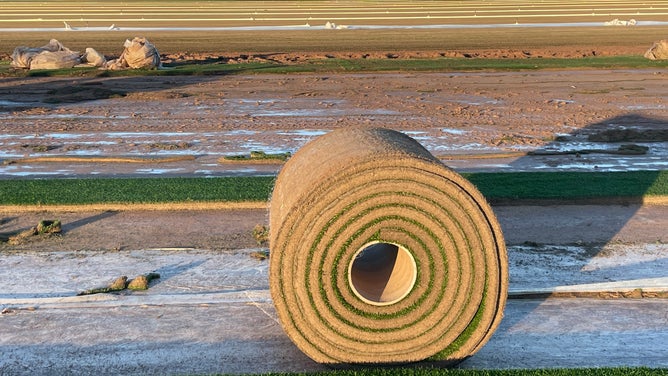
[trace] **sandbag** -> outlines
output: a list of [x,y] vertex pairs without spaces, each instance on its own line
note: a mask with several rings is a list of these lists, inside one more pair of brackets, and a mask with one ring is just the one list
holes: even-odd
[[668,59],[668,40],[661,40],[656,42],[645,52],[644,57],[651,60],[663,60]]
[[120,57],[117,59],[109,61],[105,66],[108,69],[124,69],[128,68],[135,69],[145,68],[147,69],[160,68],[161,66],[160,56],[157,48],[144,37],[136,37],[131,40],[126,40],[124,44],[124,50]]
[[270,289],[279,319],[287,335],[303,352],[317,362],[328,364],[391,364],[428,360],[448,364],[457,363],[479,350],[488,340],[501,321],[507,295],[508,273],[506,249],[500,226],[491,208],[477,189],[466,179],[444,165],[413,139],[399,132],[381,128],[355,128],[336,130],[307,144],[287,162],[278,175],[271,199],[270,216]]

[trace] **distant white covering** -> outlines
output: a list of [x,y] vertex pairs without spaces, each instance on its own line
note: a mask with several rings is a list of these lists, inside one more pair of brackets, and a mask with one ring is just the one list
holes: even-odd
[[613,19],[613,20],[605,22],[604,25],[607,26],[634,26],[638,23],[635,19],[625,20]]

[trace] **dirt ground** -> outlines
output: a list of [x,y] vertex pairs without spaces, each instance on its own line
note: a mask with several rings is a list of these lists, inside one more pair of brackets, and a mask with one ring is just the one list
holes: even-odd
[[[220,156],[257,150],[294,152],[307,141],[334,128],[357,126],[383,126],[405,131],[457,169],[526,170],[567,169],[610,170],[665,168],[668,145],[666,102],[668,95],[663,70],[576,70],[509,72],[316,74],[215,76],[211,77],[13,78],[0,79],[0,177],[5,178],[178,175],[193,176],[212,176],[237,173],[274,175],[281,166],[250,166],[219,163]],[[156,246],[170,246],[169,242],[151,229],[170,228],[177,233],[209,223],[212,212],[195,215],[196,222],[185,228],[166,223],[158,213],[102,214],[145,225],[114,233],[118,225],[105,227],[106,241],[100,238],[80,239],[76,247],[91,249],[124,247],[122,238],[145,237],[147,245],[158,239]],[[185,155],[193,158],[173,163],[67,163],[67,157],[164,157]],[[204,240],[196,246],[229,249],[248,245],[248,237],[235,230],[228,244],[209,244]],[[647,148],[641,155],[576,153],[583,150],[615,151],[625,143]],[[239,226],[245,216],[238,213],[225,219],[225,226]],[[30,162],[30,158],[64,157],[62,162]],[[482,157],[502,153],[511,153],[502,163]],[[257,217],[244,225],[245,229],[260,222]],[[539,156],[527,156],[527,151],[541,151]],[[172,246],[182,246],[173,239]],[[86,219],[72,218],[75,223]]]
[[[293,152],[313,137],[335,128],[354,126],[383,126],[405,131],[457,169],[520,170],[572,169],[611,170],[665,168],[668,143],[666,104],[668,92],[662,69],[641,70],[597,70],[478,73],[395,73],[260,75],[200,77],[45,78],[7,78],[0,81],[0,153],[2,178],[183,175],[188,176],[213,176],[229,174],[275,174],[281,166],[242,166],[219,163],[220,156],[257,150]],[[192,247],[229,250],[252,245],[249,228],[265,222],[265,213],[228,211],[223,214],[205,211],[183,213],[181,218],[154,212],[56,214],[64,223],[65,236],[53,242],[41,242],[32,249],[100,250],[145,247]],[[174,163],[96,163],[28,162],[31,157],[161,157],[187,155],[194,158]],[[35,225],[38,215],[5,213],[1,224],[0,233],[9,233]],[[614,151],[622,144],[636,144],[648,148],[644,155],[578,154],[572,151],[592,149]],[[83,236],[75,239],[79,226],[102,219],[105,224],[102,236]],[[206,226],[215,221],[226,229],[222,238],[207,234]],[[509,152],[512,156],[500,162],[479,157]],[[540,151],[549,155],[527,156],[526,151]],[[31,249],[30,244],[15,249]]]
[[[665,168],[668,146],[665,71],[661,70],[582,70],[522,72],[247,75],[203,77],[40,78],[3,78],[0,87],[0,178],[123,176],[216,176],[228,174],[275,174],[280,166],[234,166],[217,162],[221,156],[256,151],[294,151],[310,139],[335,128],[354,126],[382,126],[403,130],[459,170],[612,170]],[[167,252],[177,258],[195,254],[245,256],[246,250],[259,247],[252,235],[253,226],[268,223],[267,210],[195,211],[0,212],[0,237],[31,228],[41,219],[61,219],[63,234],[33,238],[19,245],[0,244],[0,266],[12,271],[11,259],[29,266],[30,258],[45,254],[45,268],[61,269],[62,256],[68,259],[66,269],[93,262],[97,256],[141,255],[149,265]],[[528,258],[519,258],[512,273],[528,290],[537,289],[542,277],[554,279],[554,263],[565,258],[579,260],[568,276],[585,275],[578,283],[590,282],[588,268],[613,269],[621,273],[596,279],[596,283],[622,281],[631,274],[634,282],[658,277],[665,288],[665,258],[667,206],[601,205],[554,205],[538,207],[516,206],[495,207],[508,244]],[[239,339],[249,333],[224,332],[229,344],[190,335],[191,309],[203,307],[202,303],[181,302],[178,309],[182,326],[165,326],[163,336],[180,327],[190,350],[183,352],[179,341],[172,352],[191,356],[201,351],[204,343],[212,361],[206,368],[183,368],[182,372],[248,372],[319,369],[291,346],[273,321],[269,348],[263,331],[253,332],[255,347],[245,348]],[[83,354],[82,348],[122,355],[128,349],[124,342],[142,332],[140,326],[125,333],[101,331],[104,335],[117,335],[112,350],[104,346],[108,341],[92,331],[80,347],[28,345],[11,330],[4,344],[7,371],[37,369],[33,358],[60,349],[41,372],[77,370],[86,373],[80,364],[58,365],[71,353]],[[61,296],[49,289],[28,292],[19,277],[13,293],[1,295],[8,310],[5,317],[17,327],[39,328],[45,315],[69,315],[70,310],[43,310],[32,316],[16,299],[40,299],[39,293]],[[194,156],[189,160],[168,164],[34,162],[30,157],[166,157],[176,155]],[[497,367],[500,348],[512,349],[518,339],[511,336],[528,313],[509,311],[500,342],[493,342],[473,368]],[[535,354],[501,365],[507,367],[599,366],[594,354],[569,363],[568,347],[561,354]],[[588,343],[601,331],[589,328],[574,335],[567,325],[546,337],[521,343],[536,353],[568,338],[570,345]],[[106,367],[105,371],[168,373],[152,359],[142,358],[132,365],[121,355],[118,368]],[[635,363],[638,359],[624,358],[619,365],[665,364],[666,354],[649,349],[651,364]],[[625,143],[647,148],[642,155],[607,154]],[[556,245],[562,246],[542,260],[539,279],[533,251]],[[66,306],[98,320],[106,315],[99,307]],[[645,260],[629,260],[630,249],[654,246]],[[268,352],[271,362],[262,367],[252,355],[258,348]],[[653,338],[656,343],[665,343],[665,317]],[[222,366],[218,357],[221,348],[233,351]],[[594,254],[612,266],[590,266]],[[603,350],[605,344],[620,342],[614,337],[589,347]],[[247,316],[260,320],[271,308],[267,296],[260,316]],[[510,153],[512,157],[499,160],[480,157]],[[550,281],[542,288],[568,284],[568,280]],[[201,363],[189,357],[182,363],[193,367]],[[577,152],[591,149],[608,151],[593,155]],[[113,263],[95,266],[100,270],[118,267]],[[240,316],[224,310],[217,318]],[[621,329],[625,342],[634,329]],[[246,313],[248,303],[232,307]],[[510,306],[524,307],[524,301],[515,301]],[[528,151],[542,151],[543,155],[529,156]],[[567,302],[581,308],[590,303]],[[530,319],[545,322],[551,321],[541,316]],[[38,335],[51,336],[46,329]],[[164,347],[154,349],[163,354]]]
[[284,64],[293,64],[316,59],[428,59],[448,57],[453,58],[486,58],[503,59],[572,58],[629,55],[641,55],[651,46],[624,45],[622,46],[575,46],[567,46],[533,47],[517,49],[502,48],[472,49],[452,49],[417,51],[371,51],[367,52],[353,51],[318,52],[300,53],[272,53],[268,54],[231,53],[220,54],[208,53],[191,53],[187,52],[162,54],[163,64],[176,64],[185,62],[209,62],[218,61],[223,63],[274,62]]
[[[249,210],[148,211],[62,212],[46,211],[20,214],[0,213],[0,235],[8,235],[28,229],[44,219],[59,219],[63,224],[61,234],[35,236],[18,245],[2,244],[0,250],[5,254],[32,251],[44,252],[71,251],[118,251],[138,249],[206,249],[216,252],[232,253],[239,249],[258,247],[257,241],[252,234],[255,225],[268,225],[268,210],[255,209]],[[668,223],[668,206],[611,205],[552,205],[548,206],[499,206],[493,207],[504,231],[507,245],[537,244],[564,245],[572,244],[587,245],[594,247],[609,243],[629,244],[668,243],[668,234],[664,231]],[[546,228],[558,228],[558,231],[546,231]]]
[[[253,150],[293,152],[314,137],[335,128],[355,126],[382,126],[404,131],[415,138],[436,155],[451,160],[454,168],[482,168],[479,155],[514,155],[523,157],[503,161],[503,165],[486,161],[487,169],[538,169],[628,170],[665,168],[667,132],[665,99],[668,95],[661,68],[641,70],[587,70],[504,72],[317,74],[184,77],[54,78],[7,78],[0,81],[0,161],[0,177],[167,175],[275,174],[279,167],[237,166],[219,163],[220,156],[248,153]],[[159,164],[37,162],[33,158],[54,157],[119,157],[146,157],[190,156],[187,161]],[[630,144],[637,153],[629,156],[621,147]],[[539,151],[538,155],[526,156],[531,151]]]

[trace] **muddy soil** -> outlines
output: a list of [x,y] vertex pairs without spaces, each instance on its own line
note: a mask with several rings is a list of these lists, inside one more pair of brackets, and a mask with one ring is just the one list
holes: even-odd
[[644,53],[648,46],[617,45],[619,46],[582,46],[578,47],[568,46],[533,47],[518,49],[493,48],[485,49],[445,49],[437,51],[430,50],[418,51],[371,51],[367,52],[353,51],[348,51],[297,53],[273,53],[269,54],[229,53],[222,54],[210,53],[197,53],[183,52],[162,54],[161,59],[165,65],[175,64],[204,62],[208,63],[217,62],[230,64],[254,62],[274,62],[282,64],[292,64],[319,59],[428,59],[448,57],[453,58],[479,58],[512,59],[568,58],[577,58],[603,56],[638,55]]
[[[336,128],[355,126],[385,126],[405,131],[458,170],[488,169],[493,171],[565,169],[606,170],[659,169],[668,165],[668,147],[665,72],[657,69],[643,70],[597,70],[518,72],[253,75],[200,77],[40,78],[8,78],[0,81],[0,178],[185,175],[190,176],[212,176],[228,174],[275,174],[281,166],[251,166],[220,163],[221,156],[257,151],[294,151],[311,139]],[[193,247],[218,250],[252,246],[254,241],[247,230],[264,220],[267,212],[228,212],[223,216],[204,211],[166,216],[162,213],[122,213],[61,214],[67,239],[101,219],[118,222],[101,229],[104,236],[88,234],[68,245],[58,240],[37,247],[73,249],[117,249],[144,247]],[[26,162],[27,158],[52,157],[161,157],[183,155],[194,157],[178,163],[106,163]],[[38,216],[6,214],[2,231],[6,233],[37,224]],[[646,152],[640,155],[600,154],[578,154],[578,149],[615,151],[627,143],[642,146]],[[224,237],[208,234],[205,225],[213,221],[222,222]],[[511,158],[478,158],[510,152]],[[532,157],[525,153],[540,150]]]
[[[597,70],[521,72],[316,74],[191,77],[47,78],[9,78],[0,80],[0,178],[55,176],[156,175],[161,174],[213,176],[228,174],[276,174],[277,167],[242,166],[220,163],[220,157],[258,150],[269,152],[293,152],[312,138],[336,128],[355,126],[384,126],[406,132],[438,156],[453,159],[452,167],[464,169],[553,169],[616,170],[665,168],[668,150],[665,72],[659,69],[640,70]],[[37,162],[28,158],[55,157],[161,157],[192,156],[186,162],[133,164],[109,163]],[[475,155],[504,155],[504,161],[482,160]]]
[[[34,226],[41,220],[61,220],[63,233],[34,236],[14,246],[0,241],[0,252],[4,254],[29,251],[51,252],[64,251],[120,251],[138,249],[181,249],[185,251],[197,249],[215,252],[233,253],[237,250],[263,246],[253,235],[255,225],[268,226],[268,210],[249,210],[143,211],[66,212],[0,213],[0,239],[19,233]],[[495,206],[494,210],[503,229],[505,240],[508,245],[585,245],[596,248],[608,243],[623,244],[668,244],[668,234],[664,231],[668,226],[668,206],[608,205],[551,205],[547,206]]]

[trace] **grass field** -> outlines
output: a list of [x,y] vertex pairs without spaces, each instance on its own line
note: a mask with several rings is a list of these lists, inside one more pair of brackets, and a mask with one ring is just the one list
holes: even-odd
[[[0,180],[0,206],[18,205],[22,206],[45,205],[87,205],[105,203],[148,203],[152,204],[200,202],[255,202],[268,200],[274,181],[274,177],[225,177],[221,178],[167,178],[45,179]],[[622,199],[633,202],[640,202],[645,198],[668,196],[668,171],[638,171],[632,172],[587,173],[573,172],[547,173],[463,173],[491,202],[511,203],[515,201],[544,200],[581,201],[585,200]]]

